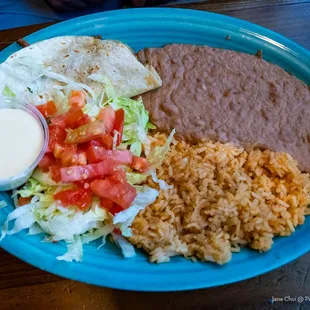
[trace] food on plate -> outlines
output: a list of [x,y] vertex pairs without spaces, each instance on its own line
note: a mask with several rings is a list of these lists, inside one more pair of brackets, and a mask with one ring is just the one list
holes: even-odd
[[50,100],[59,101],[56,97],[63,95],[55,90],[61,89],[66,84],[71,84],[74,89],[84,89],[93,101],[100,99],[105,84],[110,81],[118,97],[131,97],[161,86],[161,79],[153,68],[149,66],[144,66],[138,61],[130,48],[119,41],[107,40],[101,40],[88,36],[61,36],[39,42],[24,48],[13,54],[4,62],[0,66],[0,85],[7,85],[17,97],[22,98],[28,102],[36,105]]
[[13,101],[7,102],[0,98],[0,141],[2,148],[0,155],[0,191],[10,190],[24,184],[28,179],[42,157],[48,142],[47,130],[44,118],[40,114],[37,109],[30,105],[17,103]]
[[[25,185],[13,191],[13,197],[16,208],[8,216],[3,226],[0,240],[27,228],[30,235],[44,233],[46,242],[65,241],[68,251],[56,259],[68,261],[82,261],[83,245],[96,240],[103,246],[108,236],[120,247],[125,258],[135,256],[133,244],[149,253],[151,262],[168,262],[171,256],[182,255],[188,258],[224,264],[230,260],[233,252],[237,252],[245,245],[263,253],[271,248],[274,236],[288,236],[305,220],[310,202],[310,174],[300,172],[307,169],[307,159],[299,159],[308,151],[309,141],[304,139],[309,127],[304,120],[310,111],[306,104],[310,96],[303,83],[287,74],[281,69],[249,55],[197,46],[173,45],[158,49],[148,49],[138,54],[145,67],[137,60],[129,48],[120,42],[108,40],[101,41],[90,37],[60,37],[34,44],[14,54],[0,66],[0,89],[7,100],[20,97],[32,103],[45,121],[49,136],[43,157]],[[150,61],[162,76],[164,84],[160,89],[154,90],[161,85],[161,80],[153,67],[146,64]],[[129,99],[149,90],[153,91],[144,95],[145,107],[141,98]],[[150,123],[148,109],[159,128]],[[276,151],[290,151],[295,159],[288,153],[272,151],[274,141]],[[271,124],[275,126],[274,133],[270,134]],[[0,202],[0,207],[5,207],[5,202]]]
[[28,168],[36,159],[40,153],[43,145],[43,131],[39,122],[29,113],[20,109],[2,108],[4,109],[0,109],[0,142],[2,146],[5,146],[5,150],[0,151],[0,179],[4,179],[14,177]]
[[[181,141],[176,141],[172,146],[166,157],[162,166],[157,169],[157,177],[169,184],[169,189],[161,191],[155,203],[143,210],[134,220],[132,226],[133,235],[130,239],[131,243],[146,250],[150,255],[150,261],[159,263],[169,261],[171,256],[179,255],[222,264],[229,261],[233,252],[239,252],[241,247],[247,246],[261,252],[267,251],[272,247],[274,236],[288,236],[292,234],[297,226],[304,223],[305,215],[310,213],[306,206],[310,203],[310,183],[309,174],[301,173],[295,160],[288,154],[256,149],[248,152],[231,144],[223,144],[219,142],[201,141],[194,145]],[[152,139],[152,144],[162,144],[168,138],[163,134],[156,134]],[[150,178],[147,185],[158,189],[158,185]]]
[[286,72],[281,68],[253,55],[203,46],[179,44],[173,44],[160,48],[148,48],[138,53],[138,58],[142,63],[152,65],[162,78],[163,84],[161,88],[143,95],[143,101],[150,114],[151,122],[157,126],[158,130],[162,130],[168,133],[175,127],[177,136],[193,143],[204,137],[224,143],[230,142],[243,147],[249,150],[255,147],[259,147],[280,152],[287,152],[296,159],[301,170],[310,172],[310,91],[305,83]]

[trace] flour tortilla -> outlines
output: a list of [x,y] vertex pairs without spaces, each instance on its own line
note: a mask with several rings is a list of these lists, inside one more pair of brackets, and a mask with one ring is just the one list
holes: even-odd
[[[132,97],[143,93],[161,86],[162,82],[159,76],[153,68],[142,65],[136,58],[130,48],[118,41],[106,40],[102,40],[86,36],[62,36],[42,41],[31,45],[11,55],[5,62],[0,65],[0,94],[6,86],[19,98],[33,104],[40,104],[50,99],[50,91],[58,87],[69,85],[76,89],[84,89],[90,97],[95,97],[101,94],[107,80],[111,82],[117,96],[128,97]],[[96,82],[89,77],[96,77]]]

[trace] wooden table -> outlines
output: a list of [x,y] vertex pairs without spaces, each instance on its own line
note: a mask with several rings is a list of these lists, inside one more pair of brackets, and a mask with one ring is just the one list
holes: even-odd
[[[106,310],[127,309],[223,309],[310,309],[310,302],[301,304],[291,301],[271,303],[272,297],[299,296],[310,296],[310,253],[283,267],[264,275],[242,282],[210,289],[186,292],[166,293],[141,293],[120,291],[92,286],[64,279],[37,269],[17,259],[0,249],[0,309],[102,309]],[[284,0],[240,1],[234,0],[228,1],[214,0],[206,3],[179,5],[174,6],[222,13],[250,21],[279,32],[310,50],[310,1]],[[0,32],[0,50],[17,39],[49,25],[44,24],[8,30]]]

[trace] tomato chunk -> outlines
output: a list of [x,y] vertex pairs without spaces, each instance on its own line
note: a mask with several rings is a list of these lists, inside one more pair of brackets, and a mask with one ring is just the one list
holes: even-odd
[[49,169],[49,167],[56,164],[56,159],[52,153],[46,153],[41,160],[38,165],[42,170],[43,172],[47,172]]
[[83,119],[84,114],[81,108],[75,107],[71,107],[66,114],[66,120],[65,118],[66,123],[66,127],[73,128],[74,128],[78,127],[77,124],[82,117]]
[[116,114],[112,107],[108,106],[102,108],[99,113],[97,118],[103,122],[105,126],[107,133],[111,133],[114,127],[115,120],[116,116]]
[[56,166],[51,166],[49,167],[49,171],[51,175],[52,180],[58,183],[58,182],[62,182],[61,181],[60,166],[54,165]]
[[82,143],[98,138],[104,134],[105,134],[105,128],[102,121],[98,120],[95,121],[85,125],[83,125],[69,132],[68,132],[67,136],[65,140],[65,143],[72,144],[77,144]]
[[132,161],[133,156],[131,152],[128,150],[107,150],[103,147],[94,145],[90,145],[86,151],[86,153],[87,159],[89,163],[94,163],[102,161],[108,159],[110,159],[119,164],[130,164]]
[[92,121],[91,120],[88,115],[85,115],[81,109],[81,108],[74,106],[72,106],[67,112],[52,118],[51,119],[51,123],[55,125],[59,126],[63,128],[69,128],[73,129],[88,123]]
[[119,145],[121,143],[122,139],[124,123],[124,120],[125,114],[123,109],[120,109],[115,112],[115,120],[113,130],[115,130],[119,133],[116,145]]
[[53,101],[49,101],[46,103],[41,105],[37,105],[36,107],[44,117],[45,118],[46,118],[53,115],[57,112],[57,108],[54,102]]
[[49,125],[48,130],[49,128],[49,142],[48,147],[50,151],[53,151],[56,143],[60,143],[64,142],[66,135],[66,131],[62,127],[55,125]]
[[61,180],[66,183],[67,182],[72,182],[90,179],[98,177],[100,177],[111,174],[116,170],[115,163],[111,160],[106,160],[101,162],[94,164],[75,166],[73,166],[65,168],[64,167],[60,169],[61,176]]
[[111,135],[109,134],[105,134],[103,135],[98,139],[103,147],[107,149],[107,150],[111,150],[113,146],[113,139]]
[[111,209],[114,207],[115,203],[109,199],[105,198],[100,198],[100,206],[104,208],[109,211]]
[[130,166],[131,168],[140,172],[144,172],[148,170],[149,169],[149,165],[146,159],[141,157],[135,156],[134,155]]
[[87,114],[83,114],[83,116],[78,119],[75,124],[74,128],[80,127],[80,126],[91,123],[91,119]]
[[53,195],[55,200],[60,202],[62,206],[66,207],[69,206],[77,206],[79,209],[83,209],[82,210],[87,208],[91,205],[92,201],[92,193],[89,189],[85,189],[77,187],[77,188],[70,189],[59,192]]
[[83,108],[85,105],[86,98],[86,94],[82,91],[75,90],[71,91],[71,95],[68,101],[69,105],[73,106],[74,107]]
[[109,177],[105,178],[107,179],[101,180],[95,180],[91,182],[90,187],[93,193],[103,198],[109,199],[114,202],[118,205],[125,209],[129,207],[135,198],[137,194],[136,189],[126,182],[118,182]]
[[54,149],[53,151],[55,158],[59,158],[60,159],[63,154],[67,153],[72,152],[76,153],[77,151],[77,146],[75,145],[71,145],[60,143],[55,143]]
[[19,196],[18,201],[19,206],[22,206],[30,203],[31,201],[31,197],[20,197]]

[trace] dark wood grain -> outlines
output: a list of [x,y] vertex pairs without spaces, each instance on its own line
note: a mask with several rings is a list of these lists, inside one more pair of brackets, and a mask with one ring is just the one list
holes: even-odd
[[[167,309],[257,309],[261,310],[274,309],[310,309],[310,303],[282,302],[271,304],[271,297],[298,296],[310,295],[310,253],[283,267],[258,277],[230,285],[204,290],[199,290],[188,292],[162,293],[141,293],[120,291],[97,287],[64,279],[35,268],[23,262],[0,249],[0,309],[102,309],[106,310],[129,309],[154,309],[158,310]],[[205,3],[180,5],[173,6],[221,13],[247,20],[279,32],[307,48],[310,49],[310,1],[286,0],[261,1],[211,0]],[[13,29],[0,32],[0,49],[14,42],[19,38],[45,27],[50,24],[37,25]]]
[[310,26],[310,1],[286,0],[275,0],[271,1],[267,0],[257,1],[244,1],[233,0],[225,1],[211,0],[203,4],[179,5],[173,7],[184,8],[189,8],[199,10],[220,13],[252,22],[277,32],[296,42],[306,48],[310,50],[310,36],[308,30]]

